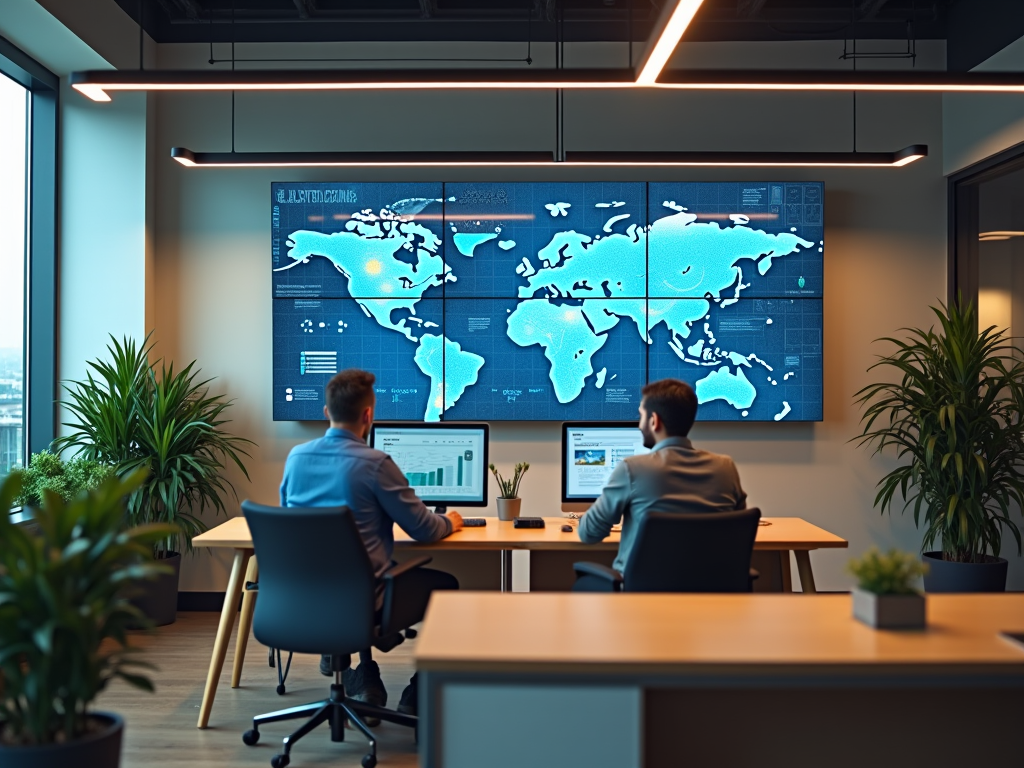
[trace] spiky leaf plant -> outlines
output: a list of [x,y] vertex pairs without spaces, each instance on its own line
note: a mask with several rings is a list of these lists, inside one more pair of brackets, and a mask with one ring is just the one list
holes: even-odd
[[253,441],[229,434],[222,426],[229,422],[223,415],[232,402],[222,395],[209,395],[208,386],[213,379],[200,380],[194,361],[180,370],[161,361],[150,362],[152,347],[148,336],[141,346],[128,337],[121,344],[111,336],[110,361],[90,361],[86,380],[64,384],[70,399],[61,403],[76,419],[66,425],[74,432],[55,441],[56,450],[71,449],[88,458],[114,463],[122,474],[145,468],[148,472],[146,481],[128,499],[128,524],[163,522],[176,526],[178,532],[157,546],[157,555],[184,548],[190,551],[192,538],[207,529],[200,515],[209,508],[218,514],[225,513],[223,494],[236,492],[222,472],[228,464],[234,464],[249,478],[241,457],[250,455],[243,449]]
[[[44,490],[42,503],[33,516],[39,530],[37,536],[12,523],[9,514],[0,515],[0,743],[8,745],[38,745],[73,740],[89,733],[88,706],[113,678],[120,678],[141,689],[152,690],[150,679],[136,670],[148,666],[134,658],[126,629],[146,620],[127,600],[133,582],[154,577],[168,569],[152,562],[152,544],[174,533],[172,526],[156,524],[124,529],[124,499],[145,483],[145,471],[138,471],[123,479],[109,477],[97,488],[66,502],[50,490]],[[0,486],[0,511],[6,512],[22,489],[20,472],[14,472]]]
[[1024,352],[1013,346],[1005,332],[990,327],[979,332],[971,303],[932,307],[941,329],[905,328],[908,339],[883,338],[896,348],[869,368],[895,371],[897,382],[872,384],[857,392],[857,401],[863,408],[860,444],[873,446],[876,454],[892,448],[903,464],[880,479],[874,504],[883,512],[891,511],[897,491],[904,500],[903,511],[911,507],[917,527],[924,527],[924,548],[940,543],[945,561],[981,562],[1000,551],[1004,529],[1012,533],[1021,552],[1021,532],[1011,516],[1012,509],[1024,507],[1024,424],[1021,417],[1024,400]]

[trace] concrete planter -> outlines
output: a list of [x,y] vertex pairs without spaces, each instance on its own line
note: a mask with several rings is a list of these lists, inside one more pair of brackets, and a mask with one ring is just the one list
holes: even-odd
[[502,521],[512,521],[518,518],[520,514],[521,504],[521,498],[501,498],[497,498],[498,518]]
[[923,629],[926,625],[926,600],[924,595],[914,594],[879,595],[855,587],[852,592],[853,617],[863,623],[877,629]]

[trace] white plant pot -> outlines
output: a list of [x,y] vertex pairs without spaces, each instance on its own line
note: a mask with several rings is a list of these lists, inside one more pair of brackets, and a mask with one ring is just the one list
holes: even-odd
[[878,595],[855,587],[852,592],[853,617],[863,623],[877,629],[923,629],[926,625],[926,597],[921,594]]
[[521,504],[521,498],[501,498],[497,498],[498,518],[502,521],[512,521],[518,518],[520,514]]

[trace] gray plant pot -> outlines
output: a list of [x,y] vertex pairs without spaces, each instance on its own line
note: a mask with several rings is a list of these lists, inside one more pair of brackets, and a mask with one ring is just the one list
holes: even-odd
[[162,626],[174,623],[176,616],[181,557],[180,553],[174,552],[171,556],[157,561],[160,564],[170,566],[174,573],[162,575],[152,580],[138,582],[132,602],[141,612],[151,620],[154,626]]
[[120,762],[121,744],[124,722],[120,716],[112,713],[92,713],[91,718],[100,726],[97,730],[81,739],[65,743],[36,746],[0,746],[0,766],[6,768],[118,768]]
[[942,560],[943,555],[940,551],[923,553],[922,560],[930,567],[924,578],[925,591],[929,593],[992,593],[1005,592],[1008,569],[1008,561],[1004,559],[987,555],[984,563],[966,563]]
[[926,600],[924,595],[918,594],[904,595],[900,594],[880,595],[857,588],[853,588],[852,593],[853,618],[876,629],[923,629],[926,625]]
[[521,502],[521,498],[497,498],[498,517],[500,521],[512,521],[516,519],[520,516]]

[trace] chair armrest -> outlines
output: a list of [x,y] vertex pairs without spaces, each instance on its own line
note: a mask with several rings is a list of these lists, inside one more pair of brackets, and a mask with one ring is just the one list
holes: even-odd
[[573,568],[576,574],[594,576],[606,580],[614,584],[622,584],[624,579],[622,574],[610,567],[605,565],[591,562],[578,562],[573,564]]
[[424,566],[432,561],[432,557],[428,556],[420,556],[394,566],[383,574],[382,579],[389,580],[415,569]]

